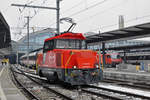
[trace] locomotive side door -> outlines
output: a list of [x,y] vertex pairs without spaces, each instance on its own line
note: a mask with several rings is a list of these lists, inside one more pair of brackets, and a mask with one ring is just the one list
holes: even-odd
[[49,41],[47,41],[44,43],[43,52],[43,61],[42,59],[43,63],[44,64],[45,64],[46,56],[46,54],[49,48]]
[[45,64],[46,54],[47,53],[43,52],[43,64]]
[[54,57],[55,55],[53,51],[54,47],[55,47],[54,44],[54,40],[48,40],[50,41],[46,41],[44,45],[43,54],[43,64],[45,67],[49,67],[52,66],[53,62],[54,64],[53,60],[49,59],[52,58],[56,58]]

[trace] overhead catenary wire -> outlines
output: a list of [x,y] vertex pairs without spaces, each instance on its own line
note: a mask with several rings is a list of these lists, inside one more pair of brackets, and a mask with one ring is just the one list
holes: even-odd
[[[98,28],[101,26],[101,30],[102,29],[112,27],[118,25],[118,23],[114,23],[116,24],[112,24],[104,26],[103,26],[99,25],[99,27],[95,28],[88,31],[86,32],[96,31],[100,30],[100,28]],[[149,15],[146,15],[138,17],[137,16],[134,18],[128,20],[123,23],[129,23],[133,21],[139,20],[145,18],[149,18],[150,17],[150,13]]]
[[68,16],[71,17],[77,15],[88,10],[98,6],[99,5],[104,3],[109,0],[104,0],[102,1],[101,1],[88,7],[81,10],[70,15]]
[[[39,9],[37,9],[37,12],[34,8],[34,15],[30,17],[32,18],[29,19],[30,22],[39,12]],[[22,28],[23,30],[26,26],[27,24],[26,22],[21,29],[20,27],[19,30],[18,34],[24,36],[20,33],[22,33]],[[27,5],[31,4],[36,1],[38,0],[33,0],[31,1],[26,3],[25,5]],[[41,4],[41,6],[45,4],[46,2],[47,1],[49,0],[44,0],[43,1]],[[19,22],[22,20],[22,16],[24,15],[21,15],[21,19],[20,17]],[[24,12],[25,6],[22,11],[19,13],[22,14],[23,10]],[[18,23],[17,28],[19,25]],[[29,1],[30,0],[28,0],[28,1]]]
[[126,2],[123,0],[123,1],[119,3],[116,5],[114,5],[108,8],[94,14],[90,16],[87,16],[87,17],[80,20],[77,22],[80,23],[86,21],[88,19],[94,18],[95,17],[99,15],[101,15],[105,13],[108,13],[108,11],[113,9],[116,8],[120,7],[122,3],[123,4]]
[[[18,8],[21,15],[18,19],[18,23],[19,22],[21,22],[23,18],[22,12],[23,13],[25,9],[25,8],[26,7],[22,8],[22,10],[19,8]],[[25,3],[27,4],[31,4],[36,1],[38,0],[33,0],[31,1],[29,0]],[[19,30],[18,34],[21,35],[22,35],[21,32],[22,34],[22,29],[19,29]],[[25,25],[24,23],[23,27],[27,26],[26,25],[26,23],[24,21]],[[20,26],[19,23],[17,25],[18,28]]]
[[[80,6],[84,3],[85,3],[85,8],[87,8],[87,0],[82,0],[82,1],[69,8],[64,11],[63,10],[61,15],[71,10]],[[94,3],[97,1],[98,0],[95,0]],[[93,2],[92,1],[92,3],[93,3]]]
[[[40,9],[37,9],[37,12],[35,9],[34,12],[35,12],[33,16],[31,16],[30,20],[28,21],[30,21],[38,14]],[[47,1],[49,0],[44,0],[43,1],[41,5],[41,6],[45,4],[46,2]],[[27,23],[23,26],[25,27],[27,24]]]
[[[24,5],[28,5],[33,3],[38,0],[31,0],[33,1],[28,0],[26,4]],[[23,7],[25,8],[22,8],[22,10],[19,8],[20,13],[22,13],[25,9],[27,7]]]
[[[101,1],[92,5],[81,10],[70,15],[67,17],[71,17],[79,14],[93,8],[96,7],[101,4],[105,3],[105,2],[109,0],[104,0],[102,1]],[[55,23],[57,22],[53,22],[50,26],[57,24]],[[71,9],[75,8],[77,4],[76,5],[70,8]],[[81,5],[81,2],[77,3],[79,4],[80,3]],[[63,15],[65,13],[64,11]]]
[[[79,11],[69,16],[70,17],[71,17],[78,14],[88,10],[101,4],[102,4],[108,0],[104,0],[104,1],[99,2],[95,4],[93,4],[93,5]],[[123,5],[125,1],[123,0],[122,2],[109,8],[95,14],[87,17],[90,18],[96,17],[96,15],[104,13],[106,13],[106,11],[119,7],[122,3]],[[77,22],[80,23],[87,20],[87,18],[84,18],[80,20]],[[52,26],[56,24],[56,22],[54,22],[49,26]],[[74,8],[74,7],[75,6],[71,7]],[[70,7],[70,9],[71,9],[71,8]]]
[[75,8],[76,8],[84,2],[82,1],[76,4],[70,8],[69,8],[64,11],[61,12],[65,13]]
[[[11,28],[11,30],[15,30],[19,32],[15,32],[15,35],[20,35],[20,36],[18,36],[19,38],[20,36],[25,36],[23,35],[24,33],[22,33],[22,30],[25,29],[25,27],[26,27],[27,23],[25,22],[25,20],[24,21],[22,21],[25,18],[23,17],[23,12],[24,12],[26,7],[23,8],[23,9],[21,9],[19,8],[19,12],[20,12],[21,16],[18,18],[18,22],[23,22],[24,24],[23,25],[20,25],[20,23],[18,23],[17,27],[19,27],[19,26],[23,26],[23,27],[18,29],[17,28]],[[34,15],[31,16],[30,21],[39,13],[40,9],[38,9],[36,10],[36,9],[34,9]],[[32,1],[29,0],[25,3],[25,5],[29,5],[35,2],[35,1],[38,1],[38,0],[32,0]],[[46,3],[46,1],[48,1],[48,0],[42,0],[42,3],[40,4],[41,6],[44,5]],[[43,27],[41,29],[49,28],[49,27]],[[38,27],[39,30],[39,27]],[[54,2],[54,1],[53,1]],[[37,28],[37,27],[36,27]],[[17,37],[17,36],[16,36]],[[17,38],[18,39],[18,38]]]
[[[117,25],[117,24],[106,25],[106,26],[104,26],[102,28],[112,27],[113,25],[115,26],[115,25]],[[54,25],[57,22],[53,23],[50,26]],[[137,20],[137,18],[139,19],[139,17],[136,17],[136,19],[133,20]],[[103,12],[106,12],[107,11],[107,9],[104,11]],[[94,15],[89,16],[92,17],[93,16],[94,17]],[[94,28],[94,29],[99,29],[99,28]],[[113,7],[109,9],[113,9]],[[81,11],[84,9],[81,9]],[[99,12],[99,15],[101,12]],[[85,11],[87,11],[86,9]],[[83,19],[84,20],[85,18]],[[114,7],[114,8],[116,8]],[[94,30],[92,29],[92,30]],[[73,7],[74,8],[74,7]],[[86,8],[86,7],[85,8]],[[84,12],[84,11],[83,11]],[[82,12],[81,12],[82,13]],[[80,22],[80,21],[79,22]]]

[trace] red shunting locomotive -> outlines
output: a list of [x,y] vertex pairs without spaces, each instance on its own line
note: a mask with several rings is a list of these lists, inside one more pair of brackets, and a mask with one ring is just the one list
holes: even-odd
[[[105,63],[106,65],[104,66],[109,67],[116,67],[116,65],[122,63],[122,58],[121,58],[119,53],[109,53],[105,54]],[[103,55],[101,53],[101,65],[103,63],[102,58],[103,60]]]
[[38,75],[43,77],[47,77],[48,80],[52,80],[54,81],[59,79],[60,80],[64,82],[69,83],[72,85],[82,85],[96,83],[100,82],[102,79],[103,72],[101,67],[99,65],[99,61],[96,56],[97,54],[97,52],[91,50],[87,50],[86,51],[87,47],[85,40],[86,38],[80,33],[63,33],[63,34],[50,38],[46,39],[44,45],[43,50],[38,51],[37,54],[36,62],[37,70]]

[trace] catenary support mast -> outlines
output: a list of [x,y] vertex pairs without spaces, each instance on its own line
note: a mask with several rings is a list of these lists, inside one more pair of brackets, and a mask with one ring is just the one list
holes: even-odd
[[46,7],[42,6],[28,5],[15,4],[11,4],[11,6],[23,7],[34,8],[47,9],[56,10],[57,12],[56,11],[57,19],[56,17],[57,22],[56,26],[57,30],[57,34],[60,34],[60,22],[59,24],[60,20],[60,0],[56,0],[56,8],[54,7]]

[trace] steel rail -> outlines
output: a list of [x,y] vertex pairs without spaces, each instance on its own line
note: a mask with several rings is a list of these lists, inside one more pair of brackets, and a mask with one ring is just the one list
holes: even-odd
[[102,97],[107,98],[114,100],[123,100],[117,97],[113,96],[112,96],[102,93],[98,93],[91,91],[83,89],[81,89],[82,91],[90,94],[95,95]]
[[150,85],[144,85],[146,84],[140,85],[139,85],[132,83],[134,84],[130,83],[132,84],[128,83],[120,83],[116,85],[124,86],[132,88],[134,88],[146,90],[150,90]]
[[109,89],[107,88],[99,87],[91,85],[86,85],[90,88],[100,89],[104,90],[116,93],[118,93],[130,96],[138,97],[143,99],[147,99],[150,100],[150,97],[145,96],[143,95],[131,93],[118,90]]
[[143,82],[142,83],[138,82],[126,81],[115,80],[111,79],[110,81],[109,79],[107,80],[108,79],[101,81],[103,82],[116,84],[122,86],[127,86],[133,88],[143,89],[148,90],[150,89],[150,84],[147,84]]
[[16,82],[18,83],[16,84],[20,85],[18,86],[22,88],[20,89],[23,89],[31,98],[36,100],[40,100],[40,98],[35,95],[29,90],[20,82],[17,80],[16,75],[15,75],[13,70],[12,67],[10,69],[12,73],[14,80],[11,80]]
[[[37,75],[38,74],[34,73],[28,71],[22,70],[15,66],[15,68],[19,70],[20,71],[24,71],[25,72],[33,75]],[[28,67],[27,69],[29,69]]]
[[22,76],[23,75],[30,79],[32,81],[39,85],[40,85],[44,88],[56,94],[57,95],[58,95],[63,98],[67,100],[75,100],[73,99],[72,98],[65,95],[53,89],[48,86],[46,86],[41,83],[36,81],[37,80],[32,79],[32,78],[36,78],[34,77],[31,78],[31,77],[32,76],[25,74],[22,70],[21,73],[18,74],[21,74],[22,72]]
[[[43,81],[48,81],[39,77],[32,76],[28,74],[28,76],[30,76],[32,78],[37,79]],[[27,75],[27,74],[15,71],[14,70],[15,73],[23,75]]]

